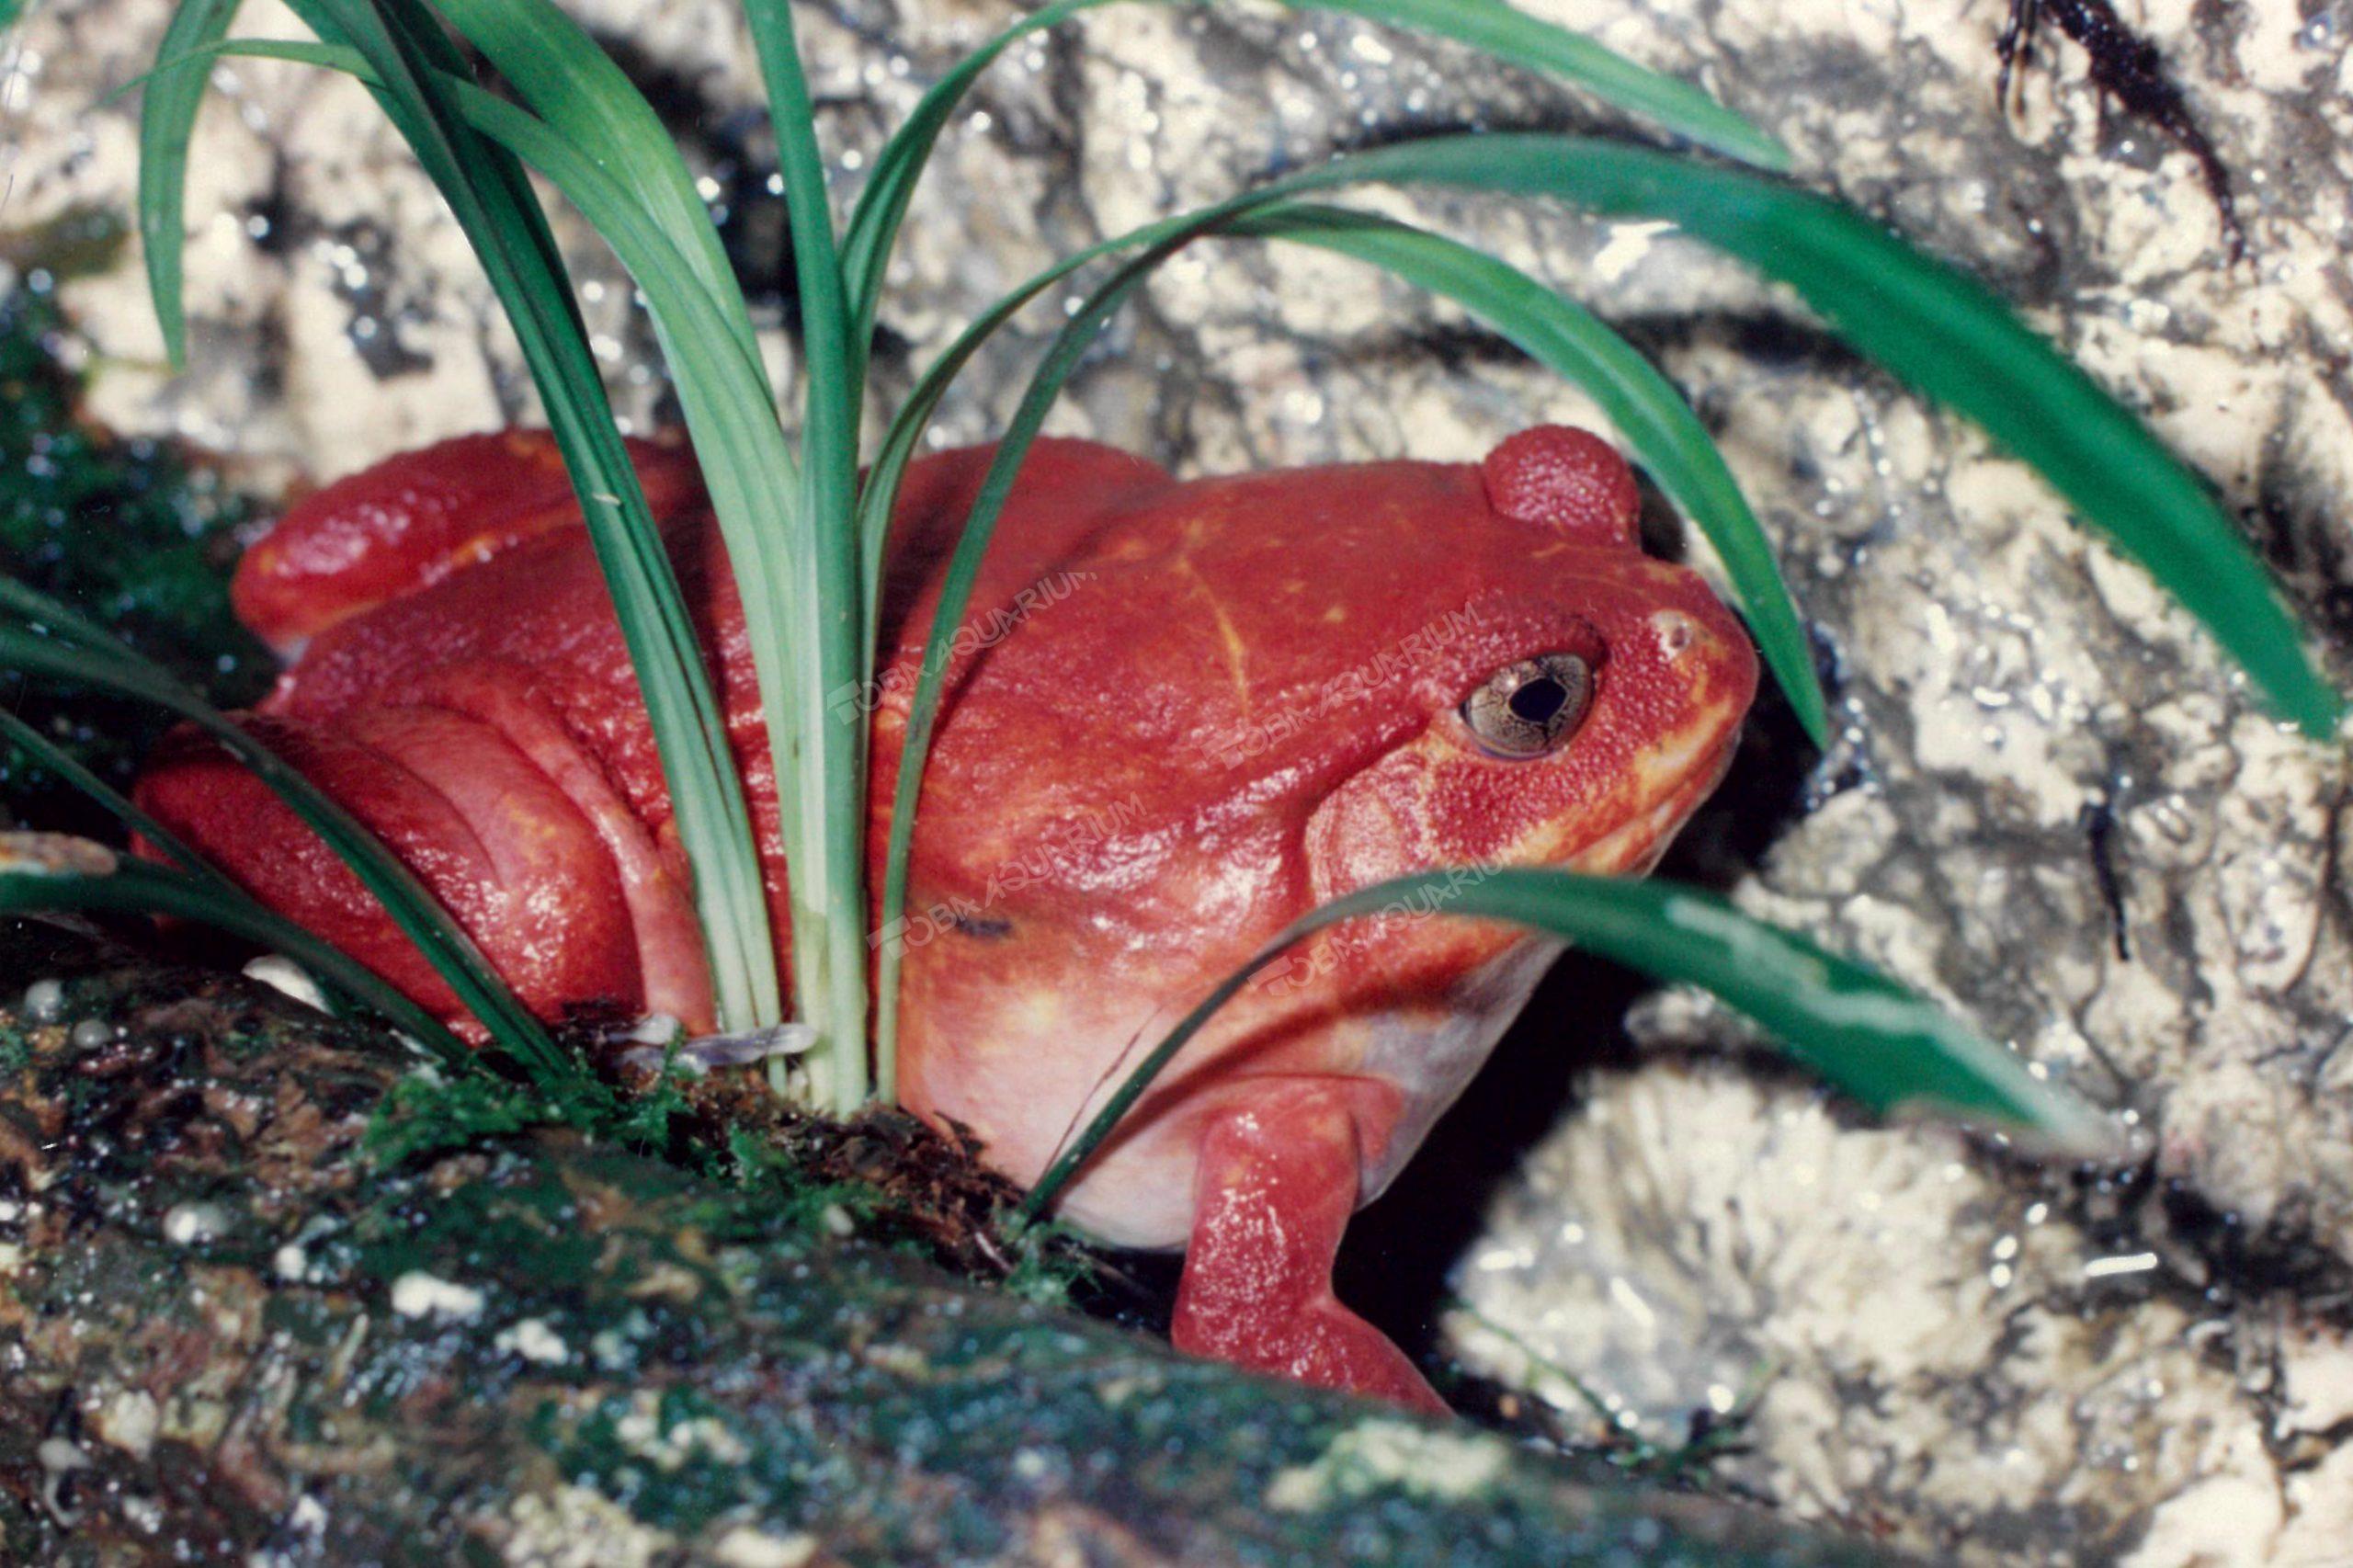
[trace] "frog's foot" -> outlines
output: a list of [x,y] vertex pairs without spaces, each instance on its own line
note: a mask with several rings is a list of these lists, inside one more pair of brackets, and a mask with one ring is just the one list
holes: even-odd
[[1358,1078],[1255,1079],[1205,1121],[1197,1166],[1195,1215],[1171,1335],[1178,1349],[1309,1383],[1383,1398],[1430,1415],[1449,1412],[1403,1350],[1336,1299],[1330,1275],[1346,1223],[1358,1203],[1363,1156],[1385,1144],[1398,1114],[1399,1096],[1386,1085]]

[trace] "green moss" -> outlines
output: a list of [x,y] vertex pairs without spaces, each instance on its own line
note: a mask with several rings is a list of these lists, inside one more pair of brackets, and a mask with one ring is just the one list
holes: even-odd
[[[75,212],[36,230],[0,235],[0,255],[22,278],[0,301],[0,569],[93,615],[223,707],[245,706],[266,691],[276,668],[272,657],[232,616],[226,587],[241,529],[262,515],[259,506],[197,455],[173,442],[116,437],[80,419],[81,378],[62,361],[76,338],[54,295],[58,279],[105,264],[120,244],[119,219]],[[122,785],[167,722],[150,708],[47,683],[19,690],[17,679],[0,675],[0,698],[108,780]],[[0,801],[21,821],[112,835],[112,828],[79,796],[11,747],[0,746]]]
[[[716,1244],[784,1237],[824,1243],[856,1234],[929,1258],[1042,1305],[1067,1306],[1090,1282],[1094,1254],[1074,1233],[1056,1225],[1022,1225],[1013,1212],[1014,1191],[972,1167],[966,1155],[899,1112],[877,1111],[847,1123],[793,1116],[763,1096],[732,1107],[712,1099],[726,1090],[686,1076],[672,1064],[634,1092],[592,1087],[563,1100],[487,1072],[414,1074],[397,1083],[378,1105],[366,1137],[368,1153],[380,1171],[393,1175],[460,1151],[497,1157],[541,1130],[568,1129],[604,1154],[654,1154],[695,1186],[696,1197],[680,1204],[679,1221]],[[373,1257],[374,1271],[397,1274],[404,1243]],[[632,1180],[642,1187],[643,1165],[631,1163]]]
[[369,1151],[382,1166],[397,1167],[425,1157],[545,1125],[557,1119],[540,1095],[483,1072],[445,1078],[434,1072],[421,1071],[397,1082],[374,1112],[369,1136]]
[[42,222],[0,233],[0,261],[23,275],[46,274],[39,291],[47,293],[55,281],[97,274],[109,268],[121,258],[129,237],[129,225],[121,214],[108,209],[74,206]]

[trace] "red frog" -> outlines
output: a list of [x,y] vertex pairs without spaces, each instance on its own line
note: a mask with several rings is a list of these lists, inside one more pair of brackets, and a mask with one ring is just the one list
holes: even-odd
[[[1755,659],[1743,630],[1696,575],[1641,551],[1633,476],[1596,436],[1549,426],[1514,437],[1476,466],[1400,461],[1182,482],[1139,458],[1083,441],[1043,441],[1024,467],[959,638],[914,846],[904,978],[901,1097],[918,1115],[969,1126],[1008,1176],[1032,1182],[1158,1033],[1290,921],[1333,897],[1411,870],[1511,864],[1641,875],[1720,778],[1755,687]],[[310,496],[244,557],[234,585],[239,613],[294,662],[249,726],[384,837],[444,900],[529,1006],[548,1018],[585,1005],[666,1014],[708,1030],[713,1007],[665,788],[632,675],[559,458],[541,434],[468,437],[391,460]],[[1409,1358],[1334,1298],[1330,1267],[1349,1215],[1385,1188],[1521,1006],[1552,949],[1509,928],[1406,911],[1324,933],[1235,1000],[1192,1042],[1067,1191],[1061,1212],[1107,1243],[1188,1252],[1174,1323],[1179,1346],[1250,1367],[1443,1411]],[[152,766],[141,800],[267,902],[346,948],[431,1008],[458,1006],[343,866],[262,787],[201,742],[180,740]],[[844,713],[871,712],[876,877],[917,664],[947,557],[991,456],[965,449],[917,463],[897,508],[873,700],[841,693]],[[787,918],[773,781],[741,610],[690,459],[675,445],[632,449],[714,665],[761,837],[779,934]]]

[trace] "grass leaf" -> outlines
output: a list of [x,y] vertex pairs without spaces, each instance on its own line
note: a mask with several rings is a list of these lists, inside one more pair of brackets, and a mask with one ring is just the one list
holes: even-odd
[[2036,470],[2121,551],[2143,565],[2228,649],[2281,713],[2317,740],[2333,736],[2345,700],[2320,675],[2259,561],[2207,488],[2130,412],[2027,326],[1989,290],[1842,203],[1756,175],[1611,142],[1540,134],[1443,137],[1377,150],[1315,168],[1268,188],[1302,191],[1364,182],[1424,183],[1565,199],[1605,216],[1664,220],[1793,288],[1855,347],[1926,395],[1967,415]]
[[1818,742],[1826,735],[1824,708],[1804,637],[1767,541],[1701,426],[1677,394],[1632,348],[1583,310],[1514,269],[1464,246],[1383,219],[1284,201],[1260,191],[1188,217],[1169,220],[1063,259],[994,305],[926,373],[888,432],[868,483],[861,521],[870,602],[879,589],[884,539],[896,494],[926,426],[952,381],[983,343],[1040,293],[1097,259],[1139,244],[1151,248],[1074,314],[1041,367],[999,449],[946,574],[914,696],[894,793],[878,921],[877,1052],[887,1062],[895,1052],[903,926],[912,838],[944,674],[934,652],[949,645],[1013,477],[1060,389],[1108,315],[1163,259],[1193,240],[1211,234],[1315,243],[1373,263],[1479,312],[1540,361],[1594,392],[1662,483],[1716,542],[1776,675],[1785,681],[1793,707]]
[[[429,890],[358,821],[301,775],[168,674],[113,641],[78,641],[37,631],[25,623],[0,620],[0,663],[21,673],[94,686],[153,704],[198,725],[282,799],[343,860],[506,1053],[544,1084],[563,1085],[585,1071],[562,1052]],[[53,625],[63,611],[20,584],[0,577],[0,601],[11,608],[40,608],[40,621]]]
[[2032,1074],[2018,1057],[1866,966],[1828,952],[1804,937],[1753,920],[1712,895],[1677,886],[1540,869],[1487,868],[1430,872],[1377,884],[1317,909],[1288,928],[1208,996],[1131,1071],[1023,1202],[1025,1218],[1042,1213],[1171,1061],[1215,1013],[1304,937],[1342,922],[1371,915],[1415,919],[1438,915],[1498,919],[1563,940],[1659,978],[1703,986],[1777,1035],[1785,1052],[1874,1112],[1918,1109],[1994,1125],[2064,1153],[2091,1154],[2109,1142],[2097,1112]]
[[222,891],[235,892],[233,885],[179,837],[98,777],[68,752],[10,710],[0,709],[0,740],[10,742],[116,818],[121,824],[177,862],[189,876]]
[[[1840,203],[1745,171],[1713,167],[1647,149],[1592,139],[1537,134],[1447,135],[1375,150],[1314,167],[1185,218],[1149,225],[1049,269],[989,312],[949,353],[960,363],[1019,305],[1090,258],[1158,242],[1183,227],[1203,233],[1297,196],[1358,183],[1429,184],[1564,199],[1607,216],[1665,220],[1794,288],[1850,343],[1923,392],[1971,417],[2039,472],[2093,524],[2200,619],[2285,715],[2318,740],[2334,734],[2345,700],[2320,675],[2259,561],[2206,487],[2131,413],[2028,327],[1991,291]],[[883,453],[889,459],[915,434],[893,430]],[[877,499],[867,509],[869,530],[883,513]],[[937,397],[928,377],[919,394]]]
[[554,136],[560,137],[625,192],[640,218],[668,237],[679,268],[705,290],[743,355],[755,368],[763,364],[748,310],[718,231],[671,133],[640,91],[590,35],[552,0],[432,0],[435,6],[483,54]]
[[1407,29],[1430,33],[1467,44],[1510,64],[1552,74],[1587,90],[1604,102],[1637,115],[1693,143],[1766,168],[1783,170],[1790,164],[1789,150],[1778,140],[1692,84],[1650,70],[1580,34],[1529,16],[1502,0],[1284,0],[1284,4],[1338,11]]
[[[1434,137],[1322,165],[1182,219],[1162,222],[1057,264],[987,312],[925,379],[883,444],[863,513],[869,569],[879,576],[881,535],[898,480],[947,381],[986,336],[1029,300],[1095,256],[1148,244],[1063,327],[1006,437],[949,568],[929,634],[895,788],[880,912],[879,1040],[895,1044],[898,963],[909,854],[949,633],[961,617],[997,512],[1051,401],[1108,315],[1158,262],[1197,236],[1244,226],[1300,194],[1362,182],[1426,183],[1563,198],[1608,215],[1666,219],[1797,289],[1871,357],[2008,441],[2200,616],[2292,716],[2316,736],[2331,733],[2343,704],[2321,680],[2253,555],[2197,481],[2130,414],[2027,328],[1989,291],[1836,202],[1741,171],[1712,168],[1645,149],[1570,136],[1477,134]],[[1429,282],[1484,281],[1513,303],[1533,303],[1499,275],[1460,266],[1431,272],[1439,253],[1423,250],[1409,261]],[[1733,539],[1745,572],[1771,562],[1759,537]],[[1777,635],[1784,663],[1798,657],[1786,621]],[[1378,228],[1363,227],[1347,243],[1361,246]],[[1383,234],[1377,246],[1400,252],[1401,243]]]
[[1099,259],[1185,228],[1184,220],[1175,220],[1087,248],[1065,257],[995,302],[931,364],[893,418],[869,472],[859,503],[861,566],[870,625],[875,622],[891,517],[906,472],[921,447],[925,431],[953,382],[989,338],[1045,290]]
[[796,1007],[821,1037],[801,1064],[817,1082],[818,1099],[846,1115],[868,1098],[865,709],[853,700],[845,718],[835,713],[844,693],[856,693],[869,666],[868,629],[858,568],[857,507],[864,356],[851,347],[852,318],[814,119],[788,0],[745,0],[778,141],[800,303],[806,399],[801,521],[808,535],[793,605],[811,653],[798,664],[794,767],[778,772],[779,809],[788,823],[787,846]]
[[775,1019],[780,1013],[761,870],[723,721],[681,592],[618,432],[551,235],[518,162],[466,124],[454,90],[465,63],[422,0],[294,0],[297,13],[324,42],[352,47],[366,63],[372,90],[457,216],[503,303],[540,391],[550,423],[572,475],[644,699],[688,857],[722,1021],[730,1027]]
[[[184,250],[186,233],[184,202],[187,165],[195,121],[209,85],[210,63],[162,69],[145,84],[141,113],[138,182],[139,225],[152,299],[171,366],[176,369],[185,365]],[[175,63],[221,40],[234,18],[240,0],[181,0],[158,48],[157,60]]]
[[455,1067],[473,1072],[473,1053],[435,1018],[347,955],[232,887],[168,870],[75,840],[62,853],[53,835],[0,834],[0,913],[36,914],[63,910],[97,911],[170,917],[204,925],[276,950],[303,965],[346,996],[380,1015]]
[[[1428,32],[1478,48],[1506,62],[1559,76],[1699,144],[1769,168],[1785,168],[1790,156],[1781,143],[1693,85],[1651,72],[1579,35],[1528,16],[1500,0],[1280,0],[1294,9],[1336,11],[1406,29]],[[888,262],[915,186],[939,137],[977,80],[1012,43],[1113,0],[1057,0],[1017,22],[968,54],[924,97],[877,157],[870,181],[853,214],[843,245],[860,354],[870,340]]]
[[[596,228],[639,285],[673,377],[703,479],[733,565],[779,777],[792,729],[788,664],[797,645],[791,630],[790,585],[799,569],[792,561],[798,464],[779,424],[760,360],[742,350],[733,320],[744,317],[740,293],[730,278],[722,295],[712,293],[680,248],[676,230],[594,156],[535,115],[463,79],[442,76],[466,122],[546,176]],[[237,40],[217,48],[219,53],[300,62],[375,81],[367,61],[347,47],[277,40]],[[772,948],[758,960],[766,985],[754,987],[756,1028],[781,1020]],[[751,963],[750,941],[767,938],[764,902],[760,926],[734,944],[743,962]]]
[[23,619],[27,624],[67,645],[119,653],[127,657],[139,657],[110,631],[52,597],[6,574],[0,574],[0,608]]
[[1298,204],[1252,212],[1222,232],[1228,235],[1294,241],[1349,256],[1463,305],[1522,350],[1595,398],[1665,493],[1709,539],[1723,563],[1732,594],[1802,727],[1819,748],[1829,744],[1826,710],[1807,637],[1768,540],[1709,434],[1682,397],[1638,351],[1588,312],[1506,263],[1455,242],[1387,219],[1339,209]]
[[895,1051],[903,930],[913,835],[948,663],[985,552],[1021,466],[1063,387],[1115,312],[1169,256],[1233,219],[1223,208],[1188,221],[1162,226],[1162,236],[1143,255],[1126,263],[1090,296],[1056,335],[999,443],[951,554],[926,639],[894,782],[877,940],[878,1049],[888,1056]]

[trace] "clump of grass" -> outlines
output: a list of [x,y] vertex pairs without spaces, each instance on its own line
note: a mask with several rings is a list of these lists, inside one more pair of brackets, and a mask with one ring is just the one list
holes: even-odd
[[[1110,0],[1059,0],[983,45],[936,84],[885,146],[846,222],[832,210],[789,5],[745,0],[776,129],[802,320],[800,437],[788,437],[751,334],[749,312],[683,161],[645,101],[588,35],[546,0],[293,0],[317,43],[223,43],[235,0],[184,0],[145,93],[142,222],[155,302],[176,355],[181,347],[180,200],[190,131],[210,60],[225,51],[305,61],[365,79],[451,205],[507,308],[572,470],[647,699],[690,859],[725,1028],[772,1025],[783,1004],[740,786],[728,765],[703,660],[598,385],[564,273],[522,171],[536,168],[586,218],[636,279],[673,378],[744,599],[777,775],[793,907],[790,997],[819,1036],[796,1092],[839,1114],[895,1088],[897,945],[879,943],[879,1017],[867,1022],[870,903],[883,932],[904,913],[907,862],[947,652],[1003,505],[1051,403],[1114,312],[1171,256],[1203,239],[1315,244],[1453,299],[1597,398],[1651,472],[1713,541],[1771,673],[1817,741],[1827,722],[1807,642],[1768,541],[1703,427],[1668,383],[1584,307],[1506,265],[1442,237],[1309,199],[1378,181],[1563,200],[1606,216],[1661,219],[1790,285],[1864,354],[1987,427],[2203,619],[2290,719],[2328,736],[2342,712],[2256,560],[2202,485],[2124,411],[1977,285],[1859,214],[1764,172],[1787,161],[1778,144],[1711,99],[1495,0],[1326,0],[1319,8],[1449,38],[1518,67],[1550,73],[1679,137],[1752,166],[1618,141],[1551,135],[1437,135],[1316,166],[1067,257],[991,309],[931,369],[880,433],[861,482],[866,369],[892,250],[931,150],[973,82],[1013,40]],[[1445,901],[1449,913],[1510,920],[1592,947],[1660,977],[1702,983],[1773,1029],[1810,1065],[1872,1106],[1926,1103],[2080,1147],[2095,1123],[2004,1051],[1876,975],[1685,889],[1628,886],[1534,870],[1487,873]],[[872,674],[884,530],[924,430],[980,345],[1040,294],[1088,268],[1102,278],[1054,341],[1005,438],[948,571],[910,720],[881,889],[865,885],[867,729],[836,700]],[[244,755],[348,853],[511,1056],[550,1074],[546,1041],[437,905],[249,741]],[[0,627],[0,653],[36,651],[61,677],[92,671],[205,723],[234,751],[240,739],[63,621]],[[1157,1068],[1247,976],[1235,975],[1157,1049],[1028,1200],[1040,1214]],[[1301,921],[1284,941],[1426,891],[1415,878],[1358,894]],[[474,47],[512,96],[485,89],[445,27]]]

